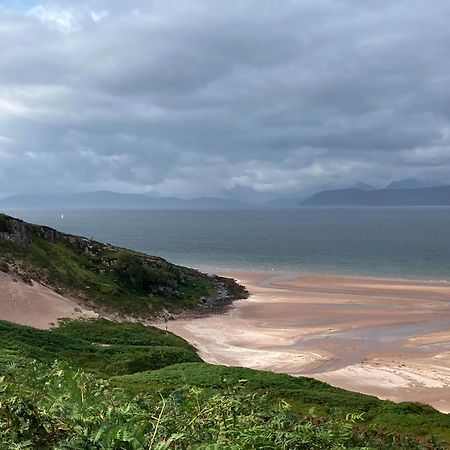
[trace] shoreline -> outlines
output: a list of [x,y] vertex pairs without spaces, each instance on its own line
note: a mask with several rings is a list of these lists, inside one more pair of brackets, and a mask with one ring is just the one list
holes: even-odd
[[[232,308],[235,301],[247,299],[249,294],[245,286],[239,283],[236,283],[234,278],[208,273],[208,275],[213,283],[213,292],[207,297],[201,298],[198,306],[193,309],[187,309],[180,312],[170,312],[165,310],[157,317],[149,321],[144,319],[145,323],[156,325],[163,323],[165,324],[169,321],[180,320],[191,320],[204,318],[221,315],[227,312]],[[131,317],[130,320],[142,320]]]
[[450,412],[450,286],[448,282],[328,275],[264,273],[239,271],[220,273],[235,279],[246,286],[250,293],[249,299],[235,301],[230,309],[221,315],[194,319],[169,321],[167,329],[184,338],[198,348],[200,355],[206,362],[247,367],[312,377],[343,388],[397,401],[417,401],[428,403],[443,412]]
[[192,269],[211,275],[216,275],[226,277],[231,277],[239,282],[239,275],[244,274],[244,276],[253,275],[263,275],[269,277],[292,275],[299,277],[334,277],[344,279],[364,279],[376,281],[416,282],[426,284],[435,284],[450,285],[450,274],[448,279],[424,278],[417,276],[391,276],[388,274],[373,275],[364,273],[357,273],[351,274],[345,273],[341,273],[334,271],[304,271],[292,269],[286,269],[280,268],[269,270],[245,268],[200,266],[188,266]]

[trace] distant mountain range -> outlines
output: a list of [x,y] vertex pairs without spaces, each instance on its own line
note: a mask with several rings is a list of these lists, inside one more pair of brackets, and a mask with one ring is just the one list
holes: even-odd
[[[259,194],[251,188],[240,187],[217,194],[225,194],[226,198],[219,196],[184,199],[173,197],[153,197],[143,194],[134,194],[99,191],[82,193],[44,194],[23,194],[10,196],[0,200],[0,210],[41,209],[59,210],[63,211],[69,209],[232,209],[265,208],[295,208],[302,205],[309,206],[358,206],[445,205],[450,205],[450,186],[442,185],[434,185],[413,179],[406,179],[391,182],[382,190],[361,181],[350,188],[326,190],[317,193],[307,198],[298,193],[276,198],[274,194]],[[238,198],[228,198],[234,195]]]
[[160,209],[229,209],[244,208],[248,206],[243,203],[228,199],[208,197],[204,197],[186,200],[174,197],[167,197],[155,198],[142,194],[136,194],[118,193],[107,191],[92,192],[68,194],[25,194],[10,196],[0,200],[0,209],[56,209],[60,210],[71,209]]
[[301,202],[301,205],[312,206],[450,206],[450,186],[440,186],[416,188],[402,188],[397,184],[392,184],[384,189],[366,191],[356,188],[322,191]]

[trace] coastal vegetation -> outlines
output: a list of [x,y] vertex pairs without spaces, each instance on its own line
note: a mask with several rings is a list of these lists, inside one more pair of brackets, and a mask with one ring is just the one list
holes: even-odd
[[27,448],[158,449],[217,448],[240,449],[253,448],[304,449],[445,449],[450,439],[450,417],[427,406],[413,403],[397,404],[372,397],[335,388],[315,380],[247,369],[208,365],[202,362],[190,344],[168,332],[138,324],[112,322],[101,319],[80,321],[64,321],[59,328],[45,331],[0,321],[2,344],[0,352],[0,448]]

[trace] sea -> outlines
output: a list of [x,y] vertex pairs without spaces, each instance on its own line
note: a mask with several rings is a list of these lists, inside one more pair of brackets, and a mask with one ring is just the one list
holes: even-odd
[[377,277],[404,278],[450,281],[450,208],[440,207],[343,207],[335,208],[323,207],[298,208],[292,209],[203,210],[120,210],[4,211],[9,214],[30,222],[50,226],[65,232],[163,257],[174,263],[212,272],[227,271],[263,271],[372,276]]

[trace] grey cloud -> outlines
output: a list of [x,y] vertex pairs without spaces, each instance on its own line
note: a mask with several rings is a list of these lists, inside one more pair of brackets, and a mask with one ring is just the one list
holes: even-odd
[[450,30],[446,22],[450,12],[449,2],[439,0],[428,6],[419,1],[382,2],[289,0],[281,4],[273,0],[217,1],[194,0],[187,3],[180,0],[123,2],[118,0],[43,1],[29,12],[13,11],[4,3],[0,10],[0,193],[58,189],[63,190],[113,189],[131,191],[153,191],[165,194],[202,195],[225,188],[247,186],[266,191],[292,192],[361,181],[380,183],[404,176],[426,177],[449,183]]

